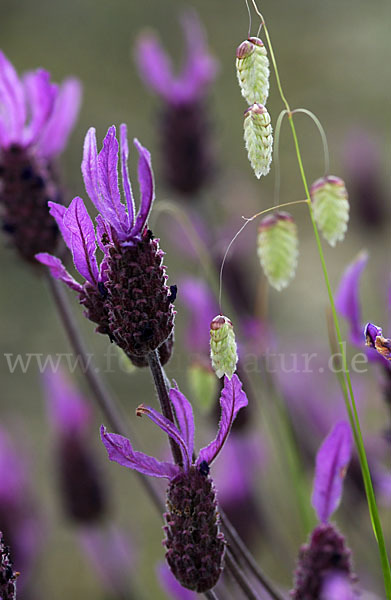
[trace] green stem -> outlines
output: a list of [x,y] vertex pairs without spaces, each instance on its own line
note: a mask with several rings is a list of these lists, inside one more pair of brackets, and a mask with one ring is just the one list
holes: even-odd
[[347,360],[338,319],[324,255],[317,226],[314,218],[307,179],[305,173],[292,113],[290,107],[282,89],[281,83],[269,34],[265,25],[264,28],[281,98],[286,107],[291,128],[300,172],[307,199],[310,216],[315,236],[331,308],[334,325],[342,356],[344,376],[340,380],[345,402],[359,457],[371,520],[374,532],[378,545],[384,579],[387,600],[391,600],[391,570],[375,496],[365,449],[356,405],[349,371],[347,367]]

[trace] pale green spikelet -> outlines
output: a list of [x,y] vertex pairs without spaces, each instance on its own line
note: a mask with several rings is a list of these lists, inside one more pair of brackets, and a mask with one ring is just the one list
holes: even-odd
[[218,315],[212,321],[210,327],[210,345],[212,366],[218,378],[220,378],[224,375],[231,379],[236,369],[236,365],[238,360],[237,349],[233,327],[231,322],[226,316]]
[[260,104],[253,104],[244,112],[244,138],[249,160],[258,180],[263,175],[267,175],[269,171],[272,158],[272,151],[273,141],[271,121],[267,108]]
[[239,45],[236,52],[236,67],[238,80],[242,95],[246,100],[250,104],[258,103],[265,104],[267,100],[269,92],[269,62],[266,49],[262,41],[256,37],[250,37]]
[[344,238],[349,218],[349,209],[348,194],[343,180],[335,176],[326,176],[315,181],[311,187],[310,192],[313,208],[314,217],[317,224],[325,239],[334,247],[337,241],[342,241]]
[[298,256],[298,241],[297,228],[292,216],[285,212],[277,212],[272,215],[269,215],[260,222],[257,241],[257,251],[260,262],[266,276],[271,286],[280,291],[286,287],[294,277],[296,269]]

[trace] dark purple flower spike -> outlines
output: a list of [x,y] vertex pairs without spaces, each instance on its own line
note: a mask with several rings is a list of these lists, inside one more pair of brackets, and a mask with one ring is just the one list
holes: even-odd
[[60,87],[50,82],[50,74],[42,69],[25,74],[21,81],[14,68],[0,50],[0,202],[3,229],[24,259],[34,263],[34,256],[37,252],[54,250],[58,240],[58,230],[48,212],[47,200],[62,202],[62,194],[54,168],[54,161],[64,148],[78,114],[81,96],[81,88],[77,80],[71,78],[64,81]]
[[[159,248],[159,242],[146,227],[154,199],[154,181],[149,152],[135,139],[135,145],[139,154],[138,175],[141,198],[137,215],[127,168],[128,150],[126,126],[121,124],[120,133],[121,149],[116,138],[114,126],[110,127],[104,140],[102,149],[98,155],[94,128],[89,129],[85,139],[82,170],[87,192],[99,213],[96,220],[96,231],[81,198],[75,197],[68,209],[54,203],[49,203],[51,213],[60,228],[65,242],[72,252],[75,266],[86,281],[81,285],[72,278],[59,259],[46,253],[37,254],[37,260],[48,266],[53,277],[61,280],[78,293],[81,304],[85,305],[87,318],[98,324],[97,332],[106,334],[120,346],[137,366],[147,366],[147,354],[160,347],[160,355],[163,362],[167,362],[171,353],[174,316],[173,301],[173,288],[167,288],[165,268],[162,262],[164,254]],[[119,152],[121,156],[122,183],[126,205],[121,200],[118,179]],[[99,266],[96,259],[97,244],[104,254]]]
[[0,532],[0,596],[1,600],[16,600],[16,582],[18,574],[15,571],[13,567],[13,563],[10,556],[10,548],[6,546],[2,532]]
[[179,446],[182,456],[182,465],[159,461],[153,457],[134,451],[129,441],[120,435],[107,433],[105,427],[101,427],[101,437],[111,460],[146,475],[170,479],[167,494],[167,506],[165,534],[166,559],[175,577],[184,587],[201,593],[213,588],[222,572],[225,547],[224,537],[220,530],[215,490],[209,474],[210,466],[224,446],[238,411],[249,404],[238,376],[234,375],[230,381],[226,376],[220,401],[221,407],[221,417],[217,438],[201,450],[197,459],[193,462],[194,440],[194,423],[192,406],[178,388],[170,389],[170,399],[176,415],[178,427],[152,408],[142,405],[136,410],[139,416],[146,415],[162,429]]
[[331,515],[338,507],[342,493],[342,485],[351,456],[353,442],[350,427],[347,422],[342,421],[336,424],[319,449],[316,459],[316,466],[312,502],[321,523],[313,530],[309,542],[301,547],[295,575],[295,587],[291,594],[294,600],[319,600],[330,577],[338,576],[348,582],[353,595],[353,586],[356,579],[352,571],[351,553],[347,546],[344,538],[333,525],[328,522]]
[[141,77],[147,86],[160,96],[163,102],[163,110],[161,116],[161,138],[164,178],[172,188],[182,194],[193,195],[203,186],[213,172],[214,164],[213,152],[210,142],[210,130],[206,98],[209,86],[216,76],[217,64],[214,58],[209,53],[203,28],[195,12],[189,11],[182,16],[182,27],[186,43],[186,56],[183,68],[177,76],[173,72],[171,61],[153,33],[149,32],[141,35],[136,46],[136,60]]

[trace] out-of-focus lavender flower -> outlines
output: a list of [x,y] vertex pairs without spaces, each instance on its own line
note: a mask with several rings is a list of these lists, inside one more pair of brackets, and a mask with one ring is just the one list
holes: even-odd
[[362,130],[356,130],[351,132],[346,142],[344,150],[344,160],[347,172],[348,186],[352,199],[354,197],[355,213],[360,219],[365,228],[371,227],[375,228],[381,227],[387,222],[388,204],[389,200],[382,186],[381,165],[381,152],[376,139],[369,132]]
[[344,577],[349,584],[353,594],[353,588],[356,578],[352,571],[351,553],[347,546],[344,538],[338,531],[333,524],[328,523],[330,516],[338,507],[342,493],[342,484],[351,455],[352,445],[352,436],[348,422],[338,422],[321,446],[317,455],[312,502],[321,523],[313,530],[308,544],[301,546],[295,576],[295,587],[291,594],[294,600],[320,600],[322,592],[330,577],[339,576]]
[[[86,307],[86,317],[98,325],[97,331],[107,335],[120,346],[138,367],[148,365],[147,354],[168,342],[160,357],[168,361],[175,312],[173,306],[176,295],[176,286],[167,287],[165,269],[162,261],[164,253],[159,249],[159,242],[147,228],[147,223],[154,200],[154,181],[149,152],[135,139],[135,145],[139,153],[138,174],[141,197],[140,206],[137,216],[127,168],[128,152],[127,132],[125,124],[120,127],[122,181],[126,205],[122,202],[118,182],[118,169],[119,147],[114,126],[110,127],[104,140],[102,149],[98,155],[94,128],[89,130],[85,139],[82,169],[86,190],[99,213],[96,219],[96,231],[82,199],[75,197],[69,207],[50,202],[50,211],[59,226],[65,242],[72,252],[76,269],[85,280],[84,284],[79,284],[67,271],[59,259],[47,253],[40,253],[36,257],[39,262],[48,266],[53,277],[61,280],[79,294],[80,303]],[[104,256],[99,266],[96,258],[97,244]]]
[[136,47],[136,60],[140,75],[147,86],[160,96],[164,104],[163,112],[161,116],[161,140],[164,172],[165,178],[169,185],[182,194],[192,195],[198,192],[213,171],[213,156],[210,145],[210,130],[207,115],[206,96],[210,85],[216,76],[217,64],[209,52],[204,31],[195,11],[188,11],[182,15],[181,22],[186,44],[186,59],[180,73],[175,76],[170,59],[153,33],[148,31],[140,35]]
[[201,593],[213,588],[221,575],[225,546],[224,535],[220,532],[216,497],[213,483],[209,475],[210,466],[222,449],[227,439],[233,423],[239,410],[249,404],[238,377],[234,374],[231,380],[226,377],[220,400],[221,408],[221,418],[216,438],[199,452],[198,458],[193,463],[194,441],[194,422],[191,404],[177,388],[170,389],[170,399],[177,418],[178,429],[174,424],[152,408],[142,405],[136,410],[138,415],[146,415],[162,429],[180,448],[182,456],[182,465],[160,461],[143,453],[134,451],[129,440],[120,435],[107,433],[105,427],[101,427],[101,438],[107,450],[110,460],[149,476],[169,479],[170,483],[167,492],[167,507],[165,533],[166,559],[174,575],[184,587]]
[[29,474],[30,466],[27,454],[25,455],[20,444],[13,441],[6,429],[0,428],[0,529],[3,533],[7,544],[12,548],[12,559],[16,570],[21,573],[18,579],[18,594],[24,591],[27,587],[35,562],[38,557],[43,538],[41,516],[38,511],[36,502],[32,492],[32,486]]
[[256,496],[256,484],[262,476],[267,458],[266,449],[262,443],[262,439],[259,432],[247,431],[232,432],[226,445],[224,453],[215,468],[214,477],[219,496],[219,502],[229,519],[244,541],[248,544],[256,541],[257,535],[262,529],[262,516],[259,500]]
[[47,200],[61,202],[62,194],[54,170],[54,160],[63,150],[78,114],[81,96],[80,82],[72,78],[66,79],[59,87],[51,82],[49,73],[42,69],[26,73],[21,80],[13,66],[0,50],[0,202],[3,230],[8,233],[13,244],[25,260],[34,261],[34,255],[41,251],[54,251],[59,231],[48,214]]
[[157,567],[157,575],[160,583],[162,587],[167,593],[170,599],[175,600],[196,600],[197,594],[181,586],[170,570],[165,563],[160,563]]
[[13,563],[10,556],[10,548],[6,544],[2,532],[0,532],[0,596],[1,600],[16,600],[16,586],[17,574],[13,567]]
[[209,354],[209,325],[213,318],[219,311],[218,304],[209,288],[203,280],[192,277],[188,277],[180,281],[181,299],[189,311],[190,317],[188,326],[186,329],[186,344],[188,351],[202,356]]
[[[368,256],[366,252],[360,252],[354,260],[345,270],[340,282],[336,295],[336,307],[339,313],[347,319],[350,329],[350,340],[352,344],[359,347],[363,347],[366,340],[367,326],[365,329],[361,318],[360,299],[360,279],[368,260]],[[367,355],[369,360],[380,362],[385,366],[387,365],[386,360],[375,350],[375,337],[372,345],[367,344]],[[370,332],[372,331],[371,325]]]
[[130,536],[112,525],[104,527],[91,526],[80,531],[79,538],[81,545],[102,585],[107,592],[121,594],[126,598],[129,593],[131,575],[135,567],[135,552],[130,540]]
[[55,435],[57,469],[61,491],[61,499],[63,503],[65,512],[70,519],[80,524],[86,524],[99,521],[106,513],[106,493],[102,484],[102,477],[89,443],[89,435],[92,424],[92,414],[84,398],[73,386],[61,371],[45,373],[44,380],[49,418]]

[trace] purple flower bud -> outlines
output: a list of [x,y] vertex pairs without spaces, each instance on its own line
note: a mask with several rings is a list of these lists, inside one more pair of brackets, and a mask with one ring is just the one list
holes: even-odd
[[368,323],[365,328],[364,333],[366,341],[366,345],[375,349],[379,355],[381,355],[385,360],[391,361],[391,339],[385,338],[382,335],[382,329],[371,323]]
[[312,533],[308,544],[302,546],[300,550],[298,562],[295,574],[295,586],[291,594],[293,600],[319,600],[323,586],[327,578],[331,575],[336,575],[345,576],[353,585],[356,580],[356,578],[352,571],[351,558],[351,551],[347,548],[344,537],[339,533],[333,525],[329,524],[321,524],[316,527]]
[[[48,201],[62,202],[62,192],[53,163],[54,158],[63,150],[78,113],[81,94],[80,85],[75,79],[68,79],[60,86],[56,86],[50,82],[50,74],[42,69],[27,73],[21,81],[14,68],[1,51],[0,53],[0,203],[2,210],[2,228],[8,234],[12,244],[26,261],[35,262],[34,257],[37,252],[50,252],[55,249],[58,239],[58,229],[49,214],[47,205]],[[32,116],[27,121],[27,112]]]
[[368,346],[374,348],[376,348],[376,339],[378,336],[382,336],[382,329],[379,327],[371,323],[367,323],[365,327],[364,334],[367,347]]
[[16,584],[17,574],[14,570],[12,561],[10,557],[10,551],[9,547],[5,545],[3,534],[0,531],[0,596],[1,600],[16,600]]

